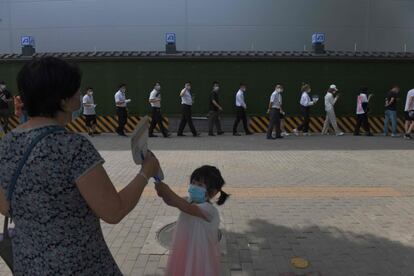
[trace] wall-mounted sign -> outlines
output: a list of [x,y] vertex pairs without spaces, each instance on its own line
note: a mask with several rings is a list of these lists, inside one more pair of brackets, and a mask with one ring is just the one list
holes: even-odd
[[35,41],[34,37],[30,36],[22,36],[21,39],[21,46],[30,46],[34,47],[35,45]]
[[324,43],[326,38],[325,33],[314,33],[312,36],[312,43]]
[[176,42],[176,34],[174,33],[166,33],[166,42],[167,44],[171,43],[175,44]]

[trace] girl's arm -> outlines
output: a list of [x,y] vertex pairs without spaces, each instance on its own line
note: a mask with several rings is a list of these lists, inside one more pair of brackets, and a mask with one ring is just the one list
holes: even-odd
[[169,186],[162,182],[160,182],[155,184],[155,189],[157,190],[157,194],[161,197],[162,197],[165,203],[170,206],[178,208],[181,211],[193,216],[199,217],[208,221],[207,217],[205,215],[201,210],[196,204],[192,204],[183,198],[179,196],[173,191],[171,190]]

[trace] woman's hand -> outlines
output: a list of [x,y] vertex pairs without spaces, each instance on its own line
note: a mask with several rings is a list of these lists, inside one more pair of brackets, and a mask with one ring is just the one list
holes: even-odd
[[156,176],[160,168],[160,165],[158,160],[155,156],[151,151],[148,151],[146,156],[143,162],[141,170],[148,178]]

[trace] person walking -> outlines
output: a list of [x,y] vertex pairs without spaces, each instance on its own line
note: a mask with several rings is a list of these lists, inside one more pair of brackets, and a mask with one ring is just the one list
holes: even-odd
[[208,135],[211,136],[215,136],[214,131],[214,125],[216,126],[217,134],[221,135],[225,133],[222,131],[220,119],[220,114],[223,110],[219,102],[219,97],[218,92],[219,94],[220,87],[219,83],[216,81],[214,82],[213,83],[213,89],[210,95],[209,104],[209,108],[208,121],[209,131]]
[[0,81],[0,123],[2,124],[3,130],[6,134],[7,133],[9,129],[8,128],[10,113],[10,107],[9,105],[13,100],[12,94],[8,91],[6,84],[4,81]]
[[406,101],[404,110],[405,114],[405,131],[404,138],[407,139],[412,139],[411,134],[414,128],[414,89],[410,89],[412,90],[409,90],[406,97]]
[[118,126],[116,130],[117,134],[121,136],[127,136],[124,131],[124,128],[127,122],[128,115],[127,104],[131,102],[131,99],[126,99],[126,84],[122,84],[119,86],[119,90],[115,93],[115,97],[116,111],[118,118]]
[[333,128],[337,136],[341,136],[345,134],[338,128],[334,107],[336,103],[339,98],[339,95],[338,90],[335,84],[331,84],[326,94],[324,99],[325,101],[325,105],[326,117],[324,123],[324,125],[322,131],[322,135],[324,135],[328,134],[330,124]]
[[22,100],[21,95],[18,95],[14,97],[14,104],[15,116],[19,118],[20,125],[28,121],[28,117],[27,112],[25,109],[24,104]]
[[385,101],[385,107],[384,128],[384,136],[388,136],[388,124],[390,120],[391,122],[392,132],[391,136],[394,137],[399,137],[398,133],[397,132],[397,104],[398,94],[400,90],[399,86],[394,86],[388,93],[386,98]]
[[83,114],[85,118],[85,124],[87,128],[88,133],[90,136],[94,136],[96,134],[100,134],[96,131],[97,123],[96,116],[96,112],[95,110],[97,105],[95,104],[93,94],[93,89],[92,87],[88,87],[86,93],[83,98],[82,102],[83,106]]
[[310,111],[310,107],[317,103],[318,99],[313,100],[310,96],[311,88],[312,87],[308,84],[303,84],[301,88],[301,93],[302,91],[300,102],[300,107],[302,115],[302,122],[297,128],[293,129],[293,131],[295,135],[299,135],[300,132],[303,132],[303,135],[307,136],[311,135],[309,133]]
[[184,129],[187,123],[194,137],[198,137],[201,134],[197,132],[194,126],[192,118],[192,107],[193,101],[191,93],[191,82],[185,82],[185,87],[181,90],[180,95],[181,98],[182,116],[179,126],[177,134],[177,136],[185,136],[185,134],[183,134]]
[[110,179],[103,165],[105,161],[91,142],[81,134],[70,132],[64,128],[71,120],[71,113],[80,108],[80,95],[81,73],[77,67],[57,58],[47,57],[29,61],[20,71],[17,78],[18,87],[22,94],[29,116],[29,121],[10,132],[0,142],[0,213],[13,219],[15,234],[12,239],[13,275],[104,275],[121,276],[122,274],[105,241],[100,220],[110,224],[118,224],[135,208],[150,178],[155,176],[160,169],[159,162],[153,154],[147,154],[141,168],[137,168],[134,178],[119,192]]
[[[281,125],[280,127],[281,122],[282,104],[282,98],[283,86],[279,84],[274,87],[276,88],[272,94],[271,94],[268,108],[267,112],[270,116],[270,120],[267,133],[267,139],[275,139],[284,138],[281,134]],[[274,138],[272,135],[273,129],[275,129],[276,136]]]
[[242,83],[241,82],[239,89],[236,94],[235,100],[236,112],[236,118],[233,127],[233,135],[236,136],[241,136],[241,135],[238,131],[238,125],[240,121],[242,121],[245,132],[246,135],[250,135],[253,133],[249,131],[247,117],[246,113],[247,107],[247,106],[245,102],[244,94],[247,90],[247,88],[246,84]]
[[162,114],[161,113],[161,85],[158,81],[154,85],[153,89],[150,93],[149,99],[149,103],[151,107],[152,120],[149,129],[149,137],[157,137],[159,136],[153,134],[153,132],[157,124],[158,124],[159,127],[163,136],[166,138],[170,137],[171,135],[165,127],[164,127]]
[[366,136],[373,136],[373,135],[370,130],[369,117],[368,119],[369,106],[369,102],[373,95],[371,94],[370,93],[367,97],[368,92],[368,88],[363,86],[360,90],[360,92],[357,97],[357,107],[356,109],[357,121],[354,132],[354,136],[359,136],[360,134],[360,129],[362,125],[363,127],[366,132]]

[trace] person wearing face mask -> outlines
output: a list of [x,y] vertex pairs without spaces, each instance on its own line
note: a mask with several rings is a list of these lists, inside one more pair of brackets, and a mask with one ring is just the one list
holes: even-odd
[[182,89],[180,93],[182,110],[182,117],[179,126],[177,134],[179,136],[185,136],[183,133],[185,127],[188,122],[188,124],[190,129],[194,137],[198,137],[201,134],[197,132],[194,126],[192,119],[192,108],[193,100],[191,92],[191,82],[186,82],[184,88]]
[[213,82],[213,89],[210,95],[209,108],[209,113],[208,117],[209,121],[209,131],[208,135],[211,136],[215,136],[213,128],[215,124],[217,130],[217,134],[220,135],[224,134],[221,127],[220,116],[220,112],[224,110],[223,109],[219,103],[219,98],[218,93],[220,89],[219,83],[217,81]]
[[242,121],[245,132],[246,135],[250,135],[252,134],[249,129],[248,126],[247,118],[246,114],[247,106],[245,102],[244,95],[247,89],[247,86],[243,83],[241,83],[238,91],[236,94],[235,107],[236,105],[236,118],[233,127],[233,135],[236,136],[240,136],[242,135],[237,132],[239,122]]
[[8,126],[10,114],[9,103],[13,101],[13,98],[11,94],[7,89],[6,84],[4,81],[0,81],[0,123],[3,125],[3,129],[6,134],[8,131]]
[[96,119],[96,113],[95,109],[97,105],[94,102],[93,93],[93,89],[92,87],[88,87],[86,93],[83,97],[82,101],[83,109],[83,114],[85,118],[85,124],[87,128],[88,132],[89,135],[92,136],[96,134],[100,134],[96,131],[97,122]]
[[164,126],[163,124],[163,120],[161,112],[161,86],[159,82],[156,82],[153,89],[150,94],[149,98],[149,102],[151,107],[152,119],[149,129],[149,137],[157,137],[159,136],[153,134],[153,132],[157,124],[158,124],[159,127],[164,137],[167,138],[171,136],[168,131]]
[[[281,121],[282,103],[282,98],[283,86],[278,84],[275,88],[274,92],[271,95],[267,112],[270,116],[270,120],[267,133],[267,139],[277,139],[282,138],[280,125]],[[276,135],[275,137],[272,136],[272,132],[274,128],[275,129]]]
[[328,90],[325,96],[325,105],[326,117],[324,123],[324,125],[322,131],[322,135],[326,135],[328,132],[329,126],[330,124],[333,128],[337,136],[341,136],[345,134],[338,127],[335,113],[334,106],[339,98],[339,94],[336,85],[332,84]]
[[124,133],[124,128],[127,122],[128,114],[127,108],[127,104],[131,102],[131,100],[130,99],[126,99],[126,94],[125,96],[126,90],[126,84],[121,84],[118,91],[116,92],[115,97],[116,111],[118,118],[118,126],[116,130],[117,134],[121,136],[126,136],[125,131]]
[[190,177],[190,184],[188,190],[189,198],[182,198],[170,189],[169,186],[163,183],[156,183],[155,188],[158,194],[168,206],[175,207],[181,211],[176,226],[175,232],[166,270],[164,275],[173,276],[193,275],[216,276],[220,275],[220,258],[218,234],[220,218],[218,210],[211,202],[216,195],[220,193],[217,203],[221,207],[230,196],[221,190],[225,182],[220,172],[216,167],[205,165],[195,170]]
[[301,112],[303,117],[302,122],[298,127],[293,130],[293,131],[295,135],[299,135],[299,132],[303,132],[303,135],[307,136],[311,135],[309,133],[310,111],[310,107],[317,103],[317,99],[313,100],[310,98],[311,86],[308,84],[303,84],[301,88],[302,96],[301,94],[300,104]]

